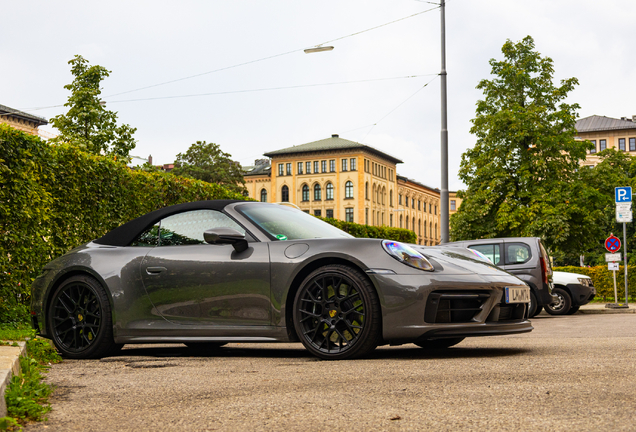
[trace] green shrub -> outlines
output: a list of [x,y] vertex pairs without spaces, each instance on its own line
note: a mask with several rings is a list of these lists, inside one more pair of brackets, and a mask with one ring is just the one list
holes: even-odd
[[27,340],[26,347],[28,356],[37,361],[39,364],[44,365],[58,363],[62,361],[61,357],[52,345],[51,341],[47,339],[37,337]]
[[[605,300],[609,298],[614,298],[614,293],[613,272],[607,269],[607,265],[599,265],[601,266],[589,267],[568,266],[562,267],[556,267],[552,270],[558,271],[582,274],[591,277],[597,292],[596,298]],[[629,297],[633,299],[636,295],[636,266],[628,266],[628,283]],[[624,266],[620,266],[618,271],[616,272],[617,292],[619,299],[624,299],[625,290],[624,277]]]
[[417,235],[411,230],[400,228],[384,227],[379,227],[360,224],[329,218],[319,218],[322,220],[344,231],[357,238],[371,238],[386,239],[409,243],[417,243]]
[[40,139],[2,124],[0,128],[0,322],[5,327],[17,328],[28,324],[28,306],[30,285],[45,263],[77,246],[103,235],[117,226],[146,213],[169,205],[199,200],[218,199],[247,199],[217,185],[164,173],[133,170],[114,158],[86,153],[75,147],[64,144],[50,145]]

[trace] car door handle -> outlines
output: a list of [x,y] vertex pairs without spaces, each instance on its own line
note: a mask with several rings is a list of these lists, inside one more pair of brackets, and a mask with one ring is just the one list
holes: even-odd
[[167,270],[167,268],[163,267],[147,267],[146,270],[147,273],[151,275],[158,274]]

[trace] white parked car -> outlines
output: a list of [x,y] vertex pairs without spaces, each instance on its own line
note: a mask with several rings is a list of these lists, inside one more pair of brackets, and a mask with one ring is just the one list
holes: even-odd
[[544,306],[547,313],[554,315],[568,315],[576,313],[582,305],[589,303],[596,296],[596,290],[590,277],[585,275],[573,273],[553,271],[553,293],[559,298],[558,302],[553,304]]

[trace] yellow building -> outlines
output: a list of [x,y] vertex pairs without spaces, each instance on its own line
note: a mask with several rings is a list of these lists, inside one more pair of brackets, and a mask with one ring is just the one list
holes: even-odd
[[343,139],[333,134],[331,138],[269,152],[264,154],[268,159],[257,160],[254,167],[246,167],[245,181],[250,197],[265,202],[289,202],[298,206],[301,210],[314,215],[376,226],[402,227],[413,230],[418,236],[418,244],[430,245],[437,244],[440,238],[439,213],[440,191],[396,174],[396,165],[403,162],[395,157],[367,145]]
[[0,104],[0,123],[4,123],[14,128],[33,135],[39,135],[38,127],[49,123],[46,119],[16,110]]
[[591,141],[595,148],[589,151],[586,160],[582,165],[589,165],[594,166],[600,162],[600,158],[596,154],[608,148],[629,152],[632,155],[636,155],[636,115],[629,118],[625,117],[618,119],[595,115],[578,120],[576,124],[578,139]]

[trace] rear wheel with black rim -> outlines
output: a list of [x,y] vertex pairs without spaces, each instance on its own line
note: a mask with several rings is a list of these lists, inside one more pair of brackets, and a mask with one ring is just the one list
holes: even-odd
[[294,325],[301,342],[314,355],[324,359],[339,360],[362,357],[373,351],[381,341],[381,317],[380,304],[374,287],[364,274],[352,268],[342,265],[327,265],[312,272],[302,283],[295,297],[293,313]]
[[99,282],[91,276],[85,275],[77,275],[63,281],[54,292],[50,303],[48,317],[48,328],[55,346],[65,358],[96,358],[108,355],[118,350],[123,345],[114,343],[111,309],[106,292]]

